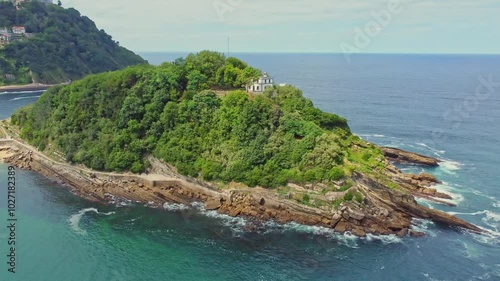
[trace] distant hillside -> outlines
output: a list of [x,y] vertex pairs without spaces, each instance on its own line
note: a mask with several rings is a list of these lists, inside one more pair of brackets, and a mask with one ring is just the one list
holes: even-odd
[[[103,30],[99,30],[93,21],[82,15],[76,10],[72,8],[66,9],[53,4],[47,4],[37,1],[25,1],[17,11],[11,2],[0,2],[0,36],[3,37],[3,42],[0,46],[0,85],[15,84],[24,84],[33,82],[50,84],[57,83],[78,79],[90,74],[121,69],[131,65],[147,63],[141,57],[122,47],[116,42]],[[26,34],[20,34],[12,33],[12,28],[16,26],[24,27]]]

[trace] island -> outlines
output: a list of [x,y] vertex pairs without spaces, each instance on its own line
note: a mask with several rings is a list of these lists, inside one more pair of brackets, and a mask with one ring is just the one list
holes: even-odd
[[97,28],[94,22],[87,17],[83,16],[76,10],[72,8],[66,9],[50,2],[37,0],[25,1],[0,1],[0,92],[18,90],[46,90],[50,85],[66,83],[82,78],[86,75],[122,69],[128,66],[147,63],[144,59],[123,47],[104,31]]
[[[424,207],[416,202],[417,197],[449,205],[450,196],[431,187],[440,181],[430,174],[405,174],[391,163],[397,159],[422,165],[438,165],[439,160],[408,152],[381,147],[363,140],[352,133],[345,118],[320,110],[296,88],[290,85],[276,86],[269,75],[234,57],[227,58],[218,52],[203,51],[159,66],[140,65],[113,72],[91,75],[65,86],[52,87],[35,103],[19,110],[1,124],[0,155],[11,165],[35,171],[70,187],[76,193],[88,199],[111,203],[120,198],[141,202],[153,207],[161,207],[166,203],[178,203],[189,205],[195,202],[202,202],[207,209],[234,216],[253,218],[256,222],[270,220],[280,223],[294,222],[331,228],[340,233],[348,232],[358,236],[377,235],[420,236],[425,234],[411,228],[415,219],[429,219],[441,224],[476,232],[483,232],[479,227],[441,211]],[[257,86],[263,83],[268,87],[255,91]]]

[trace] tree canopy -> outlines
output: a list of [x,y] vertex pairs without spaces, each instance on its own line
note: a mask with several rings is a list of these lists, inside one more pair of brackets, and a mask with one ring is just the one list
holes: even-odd
[[[139,56],[121,46],[116,42],[103,30],[99,30],[93,21],[82,15],[76,10],[72,8],[66,9],[57,5],[47,4],[37,1],[24,1],[18,10],[9,2],[0,2],[0,27],[10,28],[15,25],[24,26],[31,36],[13,42],[0,49],[0,85],[11,83],[15,84],[35,82],[50,84],[79,79],[89,74],[122,69],[127,66],[148,63]],[[12,74],[17,78],[10,81],[2,74]]]
[[221,96],[206,88],[218,83],[219,69],[229,66],[238,69],[248,69],[247,64],[234,58],[225,58],[220,54],[213,52],[202,52],[156,67],[146,65],[130,67],[124,70],[89,76],[68,86],[51,88],[34,104],[20,110],[12,116],[12,123],[21,127],[22,137],[41,150],[56,150],[62,152],[68,161],[80,163],[96,170],[144,172],[148,166],[145,155],[153,155],[176,167],[180,173],[209,180],[242,182],[250,186],[274,187],[290,182],[320,182],[341,179],[354,163],[373,168],[380,164],[372,159],[382,155],[375,149],[356,145],[362,141],[352,134],[344,118],[320,110],[296,88],[291,86],[276,86],[259,95],[252,95],[238,89]]

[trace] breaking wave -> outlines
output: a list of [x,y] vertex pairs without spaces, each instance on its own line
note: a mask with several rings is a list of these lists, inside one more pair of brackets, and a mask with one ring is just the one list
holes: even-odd
[[77,213],[73,215],[69,218],[69,222],[72,229],[78,234],[82,235],[86,235],[87,233],[86,231],[80,228],[79,224],[82,218],[85,214],[89,212],[93,212],[97,214],[101,214],[107,216],[114,214],[116,213],[114,212],[103,213],[99,212],[96,208],[87,208],[81,210]]
[[203,216],[216,219],[221,222],[224,226],[228,227],[232,230],[234,234],[238,234],[243,233],[245,228],[247,225],[247,220],[241,217],[232,217],[225,214],[221,214],[216,211],[210,210],[206,210],[203,203],[198,202],[194,202],[190,205],[186,205],[178,203],[170,203],[166,202],[168,203],[164,203],[163,208],[168,211],[175,212],[182,212],[190,210],[194,211],[199,214]]
[[28,97],[19,97],[11,99],[8,101],[13,101],[26,99],[30,99],[42,97],[40,96],[30,96]]

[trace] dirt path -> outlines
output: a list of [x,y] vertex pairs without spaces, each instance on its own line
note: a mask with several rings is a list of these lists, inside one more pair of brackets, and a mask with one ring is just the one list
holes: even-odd
[[62,85],[66,85],[70,84],[67,81],[66,83],[56,84],[41,84],[35,83],[24,85],[17,85],[1,86],[0,88],[0,92],[13,92],[32,91],[41,91],[46,90],[51,87],[53,86]]
[[[145,180],[152,181],[171,181],[177,179],[167,177],[159,174],[139,175],[127,173],[98,172],[81,166],[73,165],[51,158],[40,152],[34,147],[22,141],[16,137],[13,138],[7,131],[4,126],[4,124],[0,121],[0,129],[5,136],[4,140],[8,140],[15,143],[16,145],[21,147],[25,150],[29,151],[37,157],[43,159],[49,163],[53,166],[57,165],[59,168],[63,168],[81,173],[92,174],[96,176],[107,177],[111,177],[132,176],[141,177]],[[5,156],[2,158],[6,158]]]

